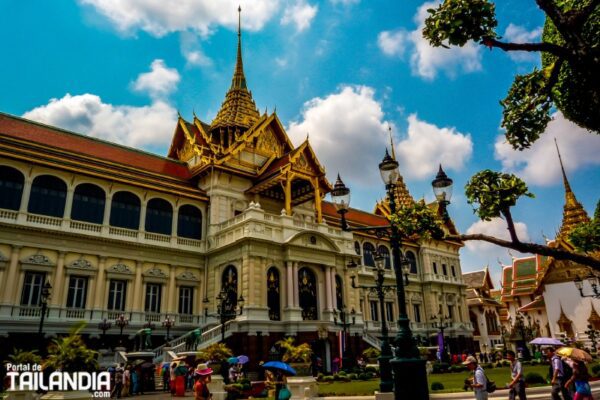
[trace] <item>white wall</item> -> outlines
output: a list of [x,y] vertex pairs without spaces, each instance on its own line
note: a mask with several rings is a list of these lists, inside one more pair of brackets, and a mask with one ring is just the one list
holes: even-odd
[[[579,292],[576,288],[573,282],[565,282],[545,285],[544,296],[552,337],[556,337],[560,331],[557,322],[560,316],[561,310],[561,305],[565,314],[573,323],[573,328],[574,332],[582,333],[587,330],[588,321],[593,303],[597,312],[600,312],[600,300],[591,298],[582,298]],[[584,293],[592,293],[591,287],[584,280]]]

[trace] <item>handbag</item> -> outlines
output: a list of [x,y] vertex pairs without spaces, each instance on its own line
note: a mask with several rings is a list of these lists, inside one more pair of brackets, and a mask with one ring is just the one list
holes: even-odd
[[276,400],[288,400],[290,399],[292,395],[288,388],[285,385],[279,392],[278,399]]
[[485,373],[484,372],[484,376],[485,378],[487,383],[486,386],[486,392],[488,393],[492,393],[496,391],[497,387],[495,381],[490,381]]

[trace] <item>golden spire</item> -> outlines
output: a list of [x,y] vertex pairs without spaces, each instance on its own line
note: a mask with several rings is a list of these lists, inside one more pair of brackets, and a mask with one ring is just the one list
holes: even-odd
[[390,138],[390,142],[392,154],[392,157],[395,161],[396,159],[394,145],[393,141],[391,125],[388,125],[389,136]]
[[[231,86],[227,93],[220,110],[211,124],[210,129],[213,135],[213,140],[220,141],[225,148],[232,144],[228,139],[227,133],[231,132],[235,132],[232,136],[232,140],[236,140],[239,134],[251,127],[259,120],[260,114],[252,98],[251,92],[248,91],[245,77],[243,67],[241,43],[241,7],[238,7],[238,34],[237,57]],[[222,129],[228,132],[221,132]]]
[[558,237],[567,240],[568,236],[575,226],[583,222],[589,222],[590,220],[586,212],[582,206],[577,200],[571,188],[565,172],[564,166],[562,160],[556,139],[555,138],[555,143],[561,168],[565,190],[565,202],[563,210],[563,217],[561,226]]

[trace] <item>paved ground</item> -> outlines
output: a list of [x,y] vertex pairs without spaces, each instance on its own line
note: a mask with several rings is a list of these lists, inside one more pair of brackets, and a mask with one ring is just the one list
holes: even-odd
[[[539,387],[537,388],[531,388],[527,390],[527,396],[528,400],[550,400],[550,387]],[[432,394],[430,398],[432,399],[465,400],[471,400],[475,397],[470,393],[449,393],[445,394]],[[142,396],[136,396],[130,399],[149,400],[158,400],[171,399],[170,393],[156,392],[151,394],[146,394]],[[354,397],[325,397],[321,400],[374,400],[376,396],[356,396]],[[499,390],[490,395],[489,399],[508,399],[508,390]],[[594,396],[600,396],[600,381],[591,383]],[[186,396],[183,399],[188,398],[192,399],[193,397],[192,392],[186,392]],[[174,397],[173,400],[181,399],[181,397]]]

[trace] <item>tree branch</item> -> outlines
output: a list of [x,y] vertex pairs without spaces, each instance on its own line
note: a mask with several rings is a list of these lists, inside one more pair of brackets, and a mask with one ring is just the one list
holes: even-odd
[[516,51],[539,52],[547,52],[555,55],[559,57],[569,58],[572,54],[564,47],[551,43],[544,42],[536,43],[522,43],[502,42],[492,38],[486,38],[482,41],[484,45],[499,48],[505,51]]
[[516,231],[510,210],[511,209],[505,209],[507,210],[501,212],[503,216],[504,216],[507,223],[511,239],[513,243],[520,243]]
[[485,241],[499,246],[516,250],[523,253],[532,253],[552,257],[558,260],[567,260],[591,267],[596,271],[600,271],[600,259],[590,256],[578,253],[574,253],[557,248],[552,248],[547,246],[534,243],[513,242],[482,234],[464,234],[460,235],[454,235],[446,236],[446,239],[464,241],[470,241],[474,240]]

